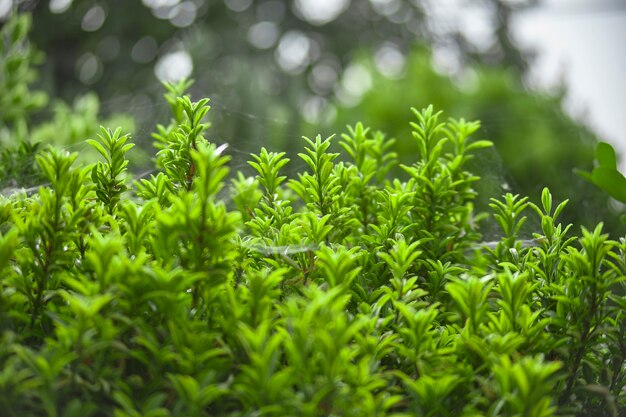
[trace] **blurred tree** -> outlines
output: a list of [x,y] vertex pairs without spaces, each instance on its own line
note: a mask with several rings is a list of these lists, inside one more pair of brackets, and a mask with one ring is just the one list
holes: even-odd
[[[561,96],[525,91],[523,81],[530,54],[519,49],[511,38],[510,24],[513,11],[534,5],[537,0],[459,0],[448,2],[433,0],[292,0],[158,0],[124,1],[75,0],[15,1],[19,8],[33,12],[34,30],[32,39],[47,55],[41,87],[67,100],[94,90],[103,101],[101,108],[104,113],[131,112],[139,123],[137,142],[149,147],[151,127],[167,112],[158,80],[190,76],[197,79],[191,94],[212,97],[213,140],[230,142],[243,156],[271,138],[271,146],[287,150],[299,148],[294,142],[301,134],[333,133],[360,119],[402,138],[408,133],[409,107],[431,103],[452,115],[469,115],[484,122],[482,134],[495,142],[502,161],[481,164],[499,166],[483,173],[499,185],[505,175],[516,192],[535,194],[545,182],[559,198],[574,198],[576,211],[569,220],[590,224],[608,215],[607,201],[571,173],[573,167],[588,169],[592,164],[593,135],[562,112]],[[416,49],[416,43],[429,46]]]
[[[510,16],[513,10],[531,5],[536,0],[460,0],[449,2],[426,0],[338,0],[330,1],[308,0],[173,0],[111,1],[83,0],[17,1],[22,9],[32,11],[35,23],[33,41],[48,54],[46,74],[50,75],[48,89],[68,100],[89,88],[96,91],[105,102],[130,93],[155,93],[156,78],[172,78],[189,72],[186,53],[190,55],[195,77],[199,79],[196,88],[204,93],[221,93],[231,82],[233,65],[262,66],[264,70],[257,78],[276,94],[280,94],[297,78],[307,78],[306,91],[328,98],[334,94],[334,82],[349,64],[355,49],[365,47],[380,50],[392,48],[405,55],[417,40],[424,41],[461,63],[477,61],[498,65],[509,65],[523,71],[525,57],[511,41],[509,31]],[[325,83],[317,82],[320,73],[326,76]]]

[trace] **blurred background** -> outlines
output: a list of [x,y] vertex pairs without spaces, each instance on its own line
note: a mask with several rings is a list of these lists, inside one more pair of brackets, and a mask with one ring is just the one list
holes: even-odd
[[[137,172],[150,165],[152,136],[156,123],[168,123],[169,111],[161,82],[193,77],[192,98],[211,97],[210,141],[229,143],[235,168],[248,169],[244,161],[261,147],[293,154],[302,147],[301,136],[340,134],[359,120],[397,140],[396,148],[405,164],[413,162],[416,151],[410,135],[411,107],[422,108],[431,103],[449,117],[481,120],[482,127],[477,138],[495,141],[495,148],[476,157],[472,169],[484,178],[479,187],[480,194],[489,197],[511,191],[538,199],[542,186],[549,186],[556,198],[572,200],[564,220],[588,227],[603,219],[614,236],[625,234],[616,214],[624,209],[573,172],[575,168],[591,170],[596,141],[605,140],[626,151],[626,54],[622,53],[626,35],[626,2],[622,0],[110,0],[0,0],[0,21],[7,22],[18,12],[33,14],[29,45],[42,53],[31,60],[39,75],[25,84],[48,97],[49,105],[32,105],[27,114],[33,140],[81,149],[84,139],[95,135],[98,123],[130,130],[139,146],[132,161]],[[9,107],[0,100],[0,121],[7,126],[16,121],[1,115]],[[303,169],[294,157],[290,169]]]

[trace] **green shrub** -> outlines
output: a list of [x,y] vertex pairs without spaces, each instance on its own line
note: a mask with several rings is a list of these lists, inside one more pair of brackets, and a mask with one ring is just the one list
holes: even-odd
[[[42,144],[54,144],[58,146],[73,147],[84,144],[84,139],[97,133],[100,105],[98,97],[92,92],[76,98],[71,107],[59,100],[54,101],[47,109],[48,96],[45,92],[31,88],[36,82],[39,74],[34,67],[43,61],[44,55],[33,47],[27,36],[32,24],[31,15],[24,13],[14,13],[0,28],[0,190],[7,193],[20,188],[29,188],[37,185],[44,179],[35,161],[35,157]],[[134,123],[131,116],[113,115],[104,123],[114,125],[120,125],[129,130],[133,131]],[[97,153],[86,149],[81,152],[81,162],[90,162]],[[42,118],[41,111],[52,113],[51,117]],[[32,123],[32,119],[38,119],[38,123]]]
[[[410,416],[625,416],[626,402],[626,298],[622,295],[626,268],[626,240],[610,241],[600,225],[579,235],[557,221],[567,202],[556,204],[545,188],[539,207],[511,193],[492,201],[493,216],[503,231],[498,242],[482,242],[476,224],[486,216],[473,212],[474,184],[480,179],[466,170],[466,162],[491,142],[471,140],[480,124],[463,120],[444,120],[431,107],[414,112],[413,139],[419,152],[413,164],[401,166],[408,178],[388,180],[385,174],[398,162],[391,143],[358,123],[338,140],[346,155],[331,151],[335,138],[304,139],[300,157],[306,169],[291,179],[280,173],[290,161],[282,154],[263,149],[249,161],[255,176],[239,172],[229,178],[227,147],[207,141],[207,101],[176,96],[186,85],[168,86],[174,118],[155,135],[157,173],[133,182],[127,171],[132,144],[127,133],[102,128],[99,137],[88,142],[101,154],[101,161],[86,167],[75,164],[76,155],[49,148],[37,154],[36,163],[46,182],[35,195],[15,194],[0,198],[0,407],[6,416]],[[517,236],[527,214],[537,216],[541,228],[529,242]]]
[[[364,94],[360,103],[355,106],[344,105],[338,100],[331,102],[337,107],[337,119],[331,129],[337,129],[356,120],[366,120],[371,126],[381,130],[391,137],[403,137],[411,134],[408,126],[401,117],[409,106],[424,107],[430,104],[437,108],[445,109],[452,116],[481,120],[481,133],[494,141],[494,147],[470,162],[470,170],[484,178],[480,185],[481,194],[496,195],[507,192],[536,196],[546,185],[557,199],[570,199],[571,203],[562,220],[591,228],[601,220],[609,227],[613,239],[621,236],[626,230],[609,207],[607,196],[574,174],[575,169],[591,170],[593,166],[593,151],[599,138],[585,126],[566,114],[563,109],[564,90],[554,93],[528,90],[519,78],[507,68],[476,63],[464,65],[463,76],[451,77],[437,72],[433,67],[433,56],[427,49],[416,47],[407,55],[406,74],[401,80],[387,78],[378,71],[373,59],[364,53],[354,61],[367,69],[372,79],[372,88]],[[397,151],[403,161],[414,152],[413,143],[398,143]],[[486,206],[487,202],[480,198],[475,202],[477,207]]]

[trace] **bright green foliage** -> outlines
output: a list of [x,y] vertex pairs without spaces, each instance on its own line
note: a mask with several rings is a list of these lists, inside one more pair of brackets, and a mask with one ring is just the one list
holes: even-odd
[[[472,150],[493,146],[489,141],[477,141],[467,144],[468,137],[477,131],[480,126],[478,122],[467,122],[463,120],[450,120],[447,124],[438,121],[441,112],[434,113],[431,106],[421,112],[413,109],[418,123],[411,123],[413,136],[417,143],[420,159],[411,166],[401,166],[412,178],[407,184],[414,197],[409,215],[414,219],[413,225],[418,239],[425,239],[428,257],[432,259],[447,259],[456,253],[453,249],[463,249],[464,240],[470,241],[474,232],[471,220],[473,199],[476,195],[471,186],[479,178],[464,170],[464,165],[472,156]],[[467,239],[459,239],[465,235]],[[450,145],[446,151],[445,145]]]
[[[0,199],[0,408],[6,416],[384,416],[625,416],[626,361],[624,275],[626,271],[626,239],[611,242],[599,227],[573,237],[557,220],[566,204],[554,205],[549,190],[543,190],[540,207],[509,193],[491,204],[503,238],[493,244],[480,242],[473,205],[475,177],[464,166],[476,152],[492,143],[473,139],[479,123],[460,120],[445,121],[431,107],[414,112],[413,138],[419,150],[413,164],[403,166],[408,178],[389,179],[386,175],[398,159],[384,135],[357,124],[338,140],[346,155],[332,152],[333,138],[304,139],[304,171],[290,179],[283,172],[290,160],[281,152],[263,150],[249,161],[256,175],[230,174],[228,148],[206,140],[208,102],[178,96],[188,84],[168,85],[173,117],[168,127],[158,126],[156,174],[132,183],[126,177],[131,136],[102,128],[99,140],[88,141],[105,160],[86,167],[76,166],[76,156],[48,148],[36,157],[45,182],[34,195],[16,194]],[[539,217],[541,228],[530,242],[519,239],[528,209]]]
[[99,141],[88,139],[87,142],[98,151],[99,154],[105,159],[105,163],[99,162],[93,166],[91,173],[91,177],[95,187],[96,196],[106,207],[109,213],[112,214],[120,200],[120,196],[127,189],[123,176],[127,168],[129,162],[124,155],[135,145],[131,143],[126,143],[129,138],[129,135],[121,135],[121,127],[112,132],[102,127],[99,137]]
[[188,97],[178,98],[175,102],[172,96],[177,90],[187,85],[181,85],[168,85],[169,94],[165,95],[173,111],[175,117],[167,128],[161,125],[157,126],[159,133],[153,135],[157,141],[157,146],[160,150],[157,154],[157,163],[171,179],[175,188],[191,189],[196,169],[192,156],[192,152],[198,149],[199,144],[207,142],[201,134],[211,125],[201,122],[210,108],[207,104],[209,100],[203,99],[196,103],[192,103]]

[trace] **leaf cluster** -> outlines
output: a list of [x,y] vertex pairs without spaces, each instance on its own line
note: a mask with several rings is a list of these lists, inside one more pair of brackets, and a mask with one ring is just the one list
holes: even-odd
[[[249,160],[254,176],[238,172],[229,177],[228,148],[208,141],[207,100],[192,101],[188,96],[174,97],[187,87],[170,85],[168,99],[174,115],[167,127],[156,127],[157,173],[134,183],[126,174],[131,136],[102,128],[99,139],[89,141],[105,161],[86,166],[76,165],[76,156],[47,147],[35,159],[47,183],[36,194],[2,197],[0,203],[0,406],[6,416],[318,416],[532,416],[577,415],[624,416],[626,377],[625,311],[626,239],[610,241],[600,225],[577,236],[557,220],[567,203],[554,204],[547,188],[537,206],[513,194],[491,200],[494,218],[502,228],[502,238],[492,245],[480,241],[477,224],[483,216],[473,211],[475,177],[465,166],[475,153],[492,143],[473,139],[479,123],[460,120],[444,120],[430,107],[414,112],[413,139],[419,151],[414,164],[402,166],[409,177],[389,179],[386,174],[398,162],[390,139],[357,123],[338,140],[345,154],[332,151],[334,138],[304,139],[304,171],[291,179],[282,173],[289,161],[282,152],[261,151]],[[530,242],[518,237],[528,210],[542,225]]]

